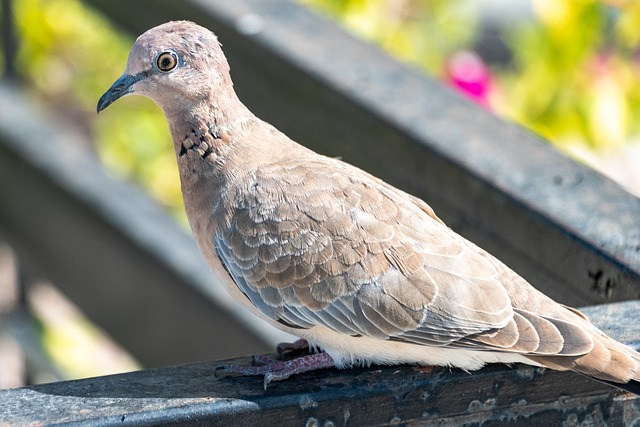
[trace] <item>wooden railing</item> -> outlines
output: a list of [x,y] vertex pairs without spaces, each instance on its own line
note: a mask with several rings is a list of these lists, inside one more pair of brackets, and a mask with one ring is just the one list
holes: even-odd
[[[215,31],[224,45],[239,96],[253,111],[300,142],[327,155],[338,156],[428,201],[451,227],[493,253],[550,296],[572,306],[608,304],[591,310],[609,313],[598,321],[631,345],[639,342],[637,301],[615,306],[616,301],[637,300],[640,295],[640,201],[607,179],[561,155],[541,139],[478,108],[420,72],[393,59],[296,4],[281,0],[156,1],[85,0],[133,35],[170,19],[191,19]],[[13,246],[26,272],[47,277],[146,366],[157,367],[268,351],[281,336],[236,309],[208,272],[192,240],[139,191],[107,175],[90,155],[73,143],[78,137],[29,103],[15,83],[6,79],[0,86],[0,236]],[[461,425],[489,420],[531,425],[550,420],[613,420],[634,420],[639,417],[638,400],[573,374],[551,373],[525,367],[493,367],[472,375],[440,368],[429,374],[409,367],[360,369],[343,373],[332,370],[291,379],[264,392],[258,379],[213,378],[212,362],[1,392],[0,422],[47,418],[45,422],[61,422],[161,424],[177,421],[199,423],[302,421],[315,425],[408,423]]]
[[[0,425],[85,425],[116,426],[126,425],[301,426],[368,426],[391,425],[452,426],[492,425],[529,426],[636,426],[640,415],[640,397],[614,391],[611,387],[572,373],[550,371],[522,365],[511,368],[495,365],[470,374],[455,369],[439,368],[428,369],[405,366],[359,368],[343,371],[332,369],[303,374],[272,384],[264,391],[260,377],[215,376],[219,361],[161,368],[124,374],[0,391]],[[640,344],[640,303],[634,301],[594,307],[585,310],[595,323],[613,336],[628,343]],[[232,363],[250,363],[249,357],[228,361]]]

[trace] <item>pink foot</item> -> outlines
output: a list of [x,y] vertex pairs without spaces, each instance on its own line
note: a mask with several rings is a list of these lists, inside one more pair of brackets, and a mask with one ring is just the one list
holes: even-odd
[[303,356],[287,361],[277,361],[261,355],[254,356],[254,363],[260,364],[251,366],[237,365],[221,365],[215,369],[246,375],[264,375],[264,389],[266,390],[268,384],[272,381],[277,381],[285,379],[292,375],[335,366],[334,361],[327,353],[322,352]]

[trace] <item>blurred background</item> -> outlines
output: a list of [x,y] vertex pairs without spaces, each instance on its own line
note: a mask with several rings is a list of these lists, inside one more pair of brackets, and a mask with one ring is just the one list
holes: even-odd
[[[336,21],[358,37],[371,41],[396,57],[424,70],[493,113],[514,121],[538,133],[563,152],[611,177],[632,193],[640,196],[640,1],[631,0],[300,0],[304,5]],[[134,181],[157,200],[181,226],[186,227],[173,151],[163,113],[148,100],[132,96],[98,119],[94,109],[98,98],[122,72],[135,35],[124,33],[80,0],[2,0],[2,53],[0,69],[58,120],[82,133],[90,143],[86,147],[114,175]],[[0,310],[8,312],[17,299],[23,298],[33,315],[30,333],[32,348],[26,347],[10,333],[0,334],[0,387],[14,387],[28,383],[90,376],[140,368],[141,364],[91,322],[47,281],[38,280],[26,295],[18,295],[18,263],[9,245],[0,244]]]

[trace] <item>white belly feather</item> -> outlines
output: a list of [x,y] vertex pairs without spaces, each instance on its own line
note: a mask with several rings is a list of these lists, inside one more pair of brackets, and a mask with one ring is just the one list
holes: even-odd
[[535,366],[541,366],[520,354],[470,350],[445,347],[432,347],[416,344],[385,340],[362,336],[356,337],[341,334],[320,325],[307,330],[290,331],[307,340],[312,346],[316,346],[327,352],[332,357],[337,368],[347,368],[353,366],[368,366],[372,364],[394,365],[399,364],[414,364],[426,366],[442,366],[457,367],[467,371],[477,370],[489,363],[523,363]]

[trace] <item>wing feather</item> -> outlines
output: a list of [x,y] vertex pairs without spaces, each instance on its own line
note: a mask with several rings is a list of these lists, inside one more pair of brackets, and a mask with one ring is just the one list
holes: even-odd
[[[553,303],[488,254],[449,230],[425,203],[366,174],[347,174],[348,165],[324,159],[297,164],[265,166],[246,181],[246,187],[238,190],[228,227],[220,229],[215,239],[221,260],[240,289],[261,312],[274,320],[301,328],[321,325],[344,334],[390,339],[430,346],[442,346],[519,352],[529,354],[581,354],[594,346],[587,333],[572,325],[570,316],[580,316]],[[546,310],[545,316],[534,313]],[[277,182],[276,177],[288,177]]]

